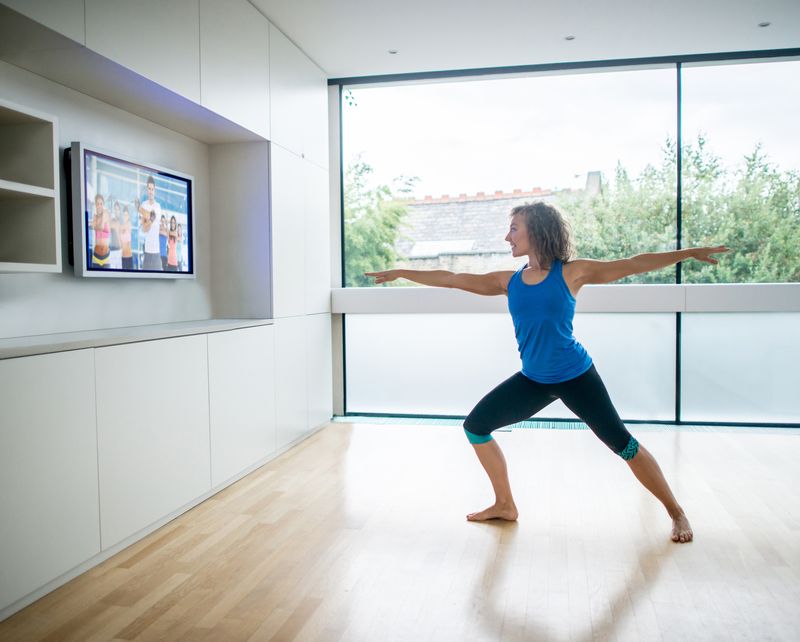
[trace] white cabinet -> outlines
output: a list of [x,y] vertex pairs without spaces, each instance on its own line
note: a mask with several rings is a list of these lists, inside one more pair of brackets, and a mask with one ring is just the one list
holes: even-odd
[[102,549],[110,547],[190,502],[210,490],[210,467],[207,342],[205,334],[96,349],[96,383]]
[[212,296],[215,316],[219,318],[272,318],[271,252],[270,239],[269,143],[265,141],[256,143],[231,143],[211,146],[209,151],[211,247],[212,279]]
[[271,174],[272,197],[271,214],[272,222],[273,318],[330,312],[330,228],[328,172],[278,146],[272,145]]
[[51,0],[3,0],[3,4],[53,30],[81,44],[85,44],[84,0],[59,0],[55,2]]
[[304,75],[305,85],[303,94],[304,98],[303,115],[305,121],[303,143],[303,152],[306,159],[325,169],[329,168],[328,101],[328,91],[327,78],[323,71],[309,59],[304,57],[306,70]]
[[269,135],[269,21],[245,0],[200,0],[200,49],[201,99],[202,105],[268,139]]
[[302,316],[275,320],[275,353],[276,375],[275,390],[276,394],[277,444],[278,448],[282,448],[304,436],[309,431],[308,414],[307,356],[307,326],[306,317]]
[[304,310],[306,314],[330,312],[331,277],[330,252],[331,241],[330,236],[329,179],[328,172],[304,160],[303,165],[303,183],[302,192],[304,196],[305,284],[305,299]]
[[199,11],[198,0],[85,0],[86,47],[195,102],[200,104],[200,72]]
[[299,155],[303,153],[303,72],[305,67],[302,52],[274,26],[270,24],[270,51],[269,55],[270,69],[270,93],[271,141]]
[[0,389],[3,393],[0,414],[0,529],[0,610],[100,552],[98,500],[97,447],[95,425],[93,352],[89,349],[6,360],[0,361]]
[[61,272],[60,200],[59,195],[57,154],[58,146],[57,118],[8,102],[0,100],[0,209],[0,271],[25,272]]
[[275,367],[274,329],[271,325],[209,334],[208,341],[211,459],[212,487],[216,487],[243,470],[268,456],[276,450]]
[[302,159],[282,147],[271,145],[271,174],[272,268],[273,319],[301,315],[305,312],[305,271],[306,267],[305,252],[305,223],[303,190],[304,182],[304,171]]
[[324,168],[328,167],[328,137],[327,84],[325,75],[310,59],[276,28],[270,25],[271,129],[271,141]]
[[315,429],[329,421],[333,413],[332,382],[332,347],[331,314],[318,314],[306,316],[307,328],[307,379],[308,401],[308,417],[309,429]]

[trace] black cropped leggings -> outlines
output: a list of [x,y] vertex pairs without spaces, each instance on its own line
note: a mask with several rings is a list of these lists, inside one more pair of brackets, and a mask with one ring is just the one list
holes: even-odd
[[557,399],[561,399],[567,407],[589,426],[592,431],[614,452],[625,460],[631,460],[638,451],[638,443],[622,422],[594,365],[589,370],[575,378],[561,383],[547,384],[535,382],[519,372],[504,381],[483,397],[467,417],[464,423],[464,429],[471,443],[484,443],[492,439],[491,431],[529,418]]

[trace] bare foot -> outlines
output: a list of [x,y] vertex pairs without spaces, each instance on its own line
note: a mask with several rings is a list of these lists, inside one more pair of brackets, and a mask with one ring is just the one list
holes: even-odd
[[513,502],[509,504],[502,504],[496,503],[492,506],[482,511],[466,515],[468,521],[485,521],[495,519],[499,519],[509,521],[516,521],[518,517],[518,510]]
[[693,540],[693,532],[688,520],[685,515],[682,513],[677,517],[673,519],[673,526],[671,538],[674,541],[680,543],[686,543]]

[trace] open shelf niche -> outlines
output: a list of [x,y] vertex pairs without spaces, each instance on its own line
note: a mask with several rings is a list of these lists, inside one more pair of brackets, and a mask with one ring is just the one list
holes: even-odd
[[0,272],[61,272],[60,204],[57,157],[58,147],[58,118],[0,99]]

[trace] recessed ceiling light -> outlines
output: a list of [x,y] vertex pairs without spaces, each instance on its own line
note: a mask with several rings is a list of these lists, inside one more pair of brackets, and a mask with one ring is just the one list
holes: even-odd
[[392,49],[390,49],[389,51],[388,49],[388,53],[393,55],[398,53],[398,50]]
[[568,35],[563,38],[567,41],[570,41],[575,40],[575,36],[573,35]]
[[766,22],[762,22],[758,23],[758,26],[762,28],[769,27],[771,24],[771,22],[765,21]]

